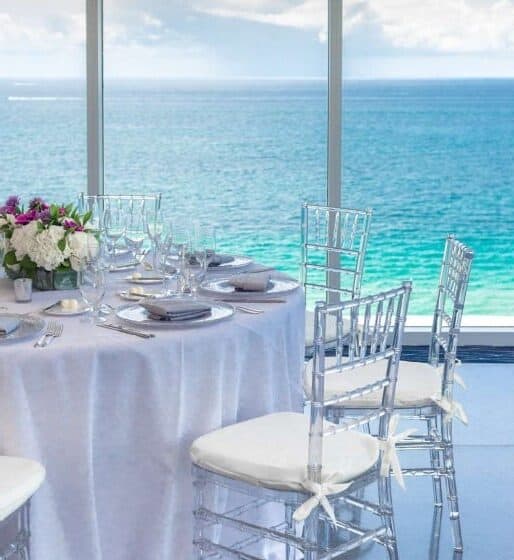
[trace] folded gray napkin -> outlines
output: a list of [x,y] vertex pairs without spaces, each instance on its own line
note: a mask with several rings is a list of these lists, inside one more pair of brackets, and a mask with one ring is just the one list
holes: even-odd
[[[223,264],[226,264],[234,261],[234,257],[230,255],[218,254],[214,254],[211,259],[210,264],[209,262],[209,267],[217,267]],[[188,258],[189,264],[194,265],[200,264],[195,254],[190,254]]]
[[156,302],[141,302],[140,305],[148,311],[150,318],[158,320],[173,321],[185,321],[199,318],[211,315],[211,308],[209,305],[193,301],[190,302],[182,300],[163,300]]
[[20,320],[13,317],[5,316],[0,316],[0,337],[5,336],[16,330],[20,324]]
[[265,272],[258,273],[247,273],[239,274],[230,278],[228,281],[229,285],[233,286],[237,292],[265,292],[269,289],[271,284],[270,279],[270,274]]

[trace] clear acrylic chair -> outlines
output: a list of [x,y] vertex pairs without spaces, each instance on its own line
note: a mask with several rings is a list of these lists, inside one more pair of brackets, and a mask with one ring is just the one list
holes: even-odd
[[30,560],[30,499],[41,485],[45,477],[45,468],[38,462],[23,458],[6,456],[0,456],[0,523],[10,525],[13,520],[16,526],[13,538],[8,543],[0,542],[0,558],[11,559]]
[[[463,544],[454,463],[452,421],[456,418],[467,424],[467,417],[462,407],[453,397],[455,383],[464,384],[456,371],[458,342],[473,256],[473,251],[450,234],[446,241],[441,269],[432,329],[428,363],[400,361],[395,403],[396,408],[404,419],[423,421],[426,432],[422,435],[412,435],[409,440],[399,443],[399,449],[422,450],[429,455],[427,463],[419,467],[404,469],[403,474],[415,476],[430,475],[433,480],[435,506],[441,508],[443,504],[442,479],[446,480],[446,491],[454,541],[455,551],[463,550]],[[364,381],[371,384],[381,375],[373,363],[361,370],[358,376],[348,376],[344,379],[329,380],[325,388],[326,394],[333,396],[350,392]],[[344,409],[336,404],[325,408],[327,419],[334,422],[342,421],[349,416],[365,414],[381,406],[381,402],[373,395],[367,395],[355,401]],[[306,368],[304,387],[309,395],[309,376],[314,364],[310,363]],[[367,325],[363,325],[363,336],[369,336],[366,332]],[[330,364],[337,358],[328,358]]]
[[[365,257],[372,214],[372,210],[360,210],[344,208],[334,208],[306,203],[302,205],[301,231],[302,244],[301,269],[301,281],[303,285],[306,299],[305,338],[306,356],[311,356],[313,348],[313,312],[309,309],[314,302],[321,301],[328,303],[336,303],[342,300],[358,298],[360,295]],[[327,318],[327,342],[336,340],[335,317]]]
[[[401,351],[403,331],[411,287],[409,281],[400,287],[374,296],[333,304],[317,303],[314,316],[315,326],[314,365],[311,383],[310,417],[299,413],[274,413],[220,429],[196,439],[191,448],[195,495],[195,533],[194,538],[195,558],[232,558],[255,560],[262,558],[262,548],[273,543],[278,549],[274,558],[316,560],[333,559],[366,543],[374,541],[384,546],[390,559],[398,559],[390,486],[390,469],[398,464],[394,444],[404,436],[393,433],[396,419],[392,416],[398,363]],[[383,377],[373,384],[360,387],[339,399],[326,401],[324,386],[327,378],[346,376],[370,363],[383,365]],[[324,408],[337,402],[343,405],[352,399],[370,392],[380,392],[383,405],[369,414],[340,425],[325,421]],[[336,363],[329,368],[325,358],[327,319],[334,314],[337,320]],[[345,519],[350,507],[363,508],[370,526],[356,526]],[[373,326],[373,339],[364,345],[354,329],[360,319]],[[359,490],[371,485],[377,489],[377,502],[359,500]],[[380,424],[377,438],[356,429],[362,424],[374,420]],[[222,500],[212,499],[222,488],[233,498],[228,507],[219,506]],[[342,333],[350,329],[351,356],[342,358],[347,336]]]

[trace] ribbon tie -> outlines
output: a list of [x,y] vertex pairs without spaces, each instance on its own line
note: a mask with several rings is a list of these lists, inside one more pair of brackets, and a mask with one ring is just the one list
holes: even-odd
[[[467,386],[463,378],[456,369],[462,365],[462,361],[461,360],[457,358],[455,361],[453,376],[455,383],[465,390],[467,389]],[[442,376],[443,371],[443,367],[438,367],[437,371],[440,376]]]
[[328,495],[340,493],[349,487],[351,483],[336,483],[335,481],[338,476],[337,473],[327,479],[325,482],[317,483],[307,479],[302,484],[303,488],[313,494],[313,495],[298,507],[293,514],[294,521],[304,521],[317,506],[321,505],[334,525],[337,524],[334,511],[327,497]]
[[410,429],[395,435],[395,433],[399,422],[400,416],[397,414],[391,417],[389,425],[389,437],[385,440],[379,440],[379,444],[380,448],[383,453],[382,458],[380,473],[382,477],[388,476],[391,470],[392,470],[396,480],[402,489],[405,489],[405,484],[396,448],[396,444],[407,439],[411,435],[417,431],[416,429]]
[[461,403],[454,400],[450,400],[446,397],[433,396],[432,399],[446,414],[444,418],[444,422],[448,422],[452,419],[455,418],[461,421],[463,424],[468,425],[468,418],[466,413]]

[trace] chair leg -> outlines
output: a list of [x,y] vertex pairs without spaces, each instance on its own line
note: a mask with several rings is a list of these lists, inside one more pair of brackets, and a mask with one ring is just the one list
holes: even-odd
[[[442,508],[443,502],[442,483],[441,476],[437,475],[433,475],[432,480],[433,484],[434,506]],[[429,436],[437,437],[439,433],[437,417],[427,419],[427,431]],[[430,463],[432,468],[439,469],[441,465],[440,454],[439,450],[434,449],[430,449]]]
[[429,560],[438,560],[439,556],[440,541],[442,518],[442,507],[436,506],[434,508],[432,525],[430,545],[429,546]]
[[443,440],[446,444],[443,453],[446,476],[446,482],[447,498],[449,506],[449,511],[454,543],[454,549],[457,551],[463,551],[463,544],[458,497],[455,472],[452,436],[452,426],[450,421],[443,425]]
[[389,560],[399,560],[396,535],[396,530],[394,520],[394,515],[392,502],[391,481],[391,477],[378,477],[378,496],[382,521],[387,531],[385,541],[385,545]]
[[[294,508],[293,504],[285,504],[285,519],[287,526],[286,532],[291,535],[295,535],[296,531],[295,522],[293,518]],[[286,550],[285,560],[296,560],[296,548],[287,543],[285,546]]]
[[[193,538],[194,548],[194,560],[200,560],[205,558],[205,552],[200,544],[204,537],[204,522],[195,516],[194,519],[194,534]],[[206,481],[196,477],[193,484],[194,492],[194,507],[195,511],[200,508],[203,507],[206,489]]]
[[311,513],[304,523],[303,531],[305,540],[307,540],[310,545],[308,549],[304,550],[303,560],[319,560],[320,555],[319,550],[318,536],[319,534],[319,505]]

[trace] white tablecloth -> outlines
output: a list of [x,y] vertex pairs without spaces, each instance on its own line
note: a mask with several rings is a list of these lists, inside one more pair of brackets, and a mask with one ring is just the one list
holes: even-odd
[[[226,424],[274,411],[300,409],[301,400],[300,381],[303,356],[303,295],[299,289],[282,304],[247,304],[265,309],[263,315],[249,315],[237,312],[232,320],[200,329],[176,331],[158,330],[154,339],[146,340],[102,329],[72,317],[63,318],[64,334],[45,349],[33,349],[33,341],[0,346],[0,453],[39,459],[47,468],[47,480],[32,501],[33,560],[187,560],[191,559],[192,519],[192,495],[188,449],[193,438]],[[40,309],[64,295],[54,292],[35,292],[31,304],[15,304],[10,281],[0,279],[0,304],[17,313]],[[121,301],[112,293],[106,300],[117,305]],[[121,285],[123,275],[115,274],[116,282]]]

